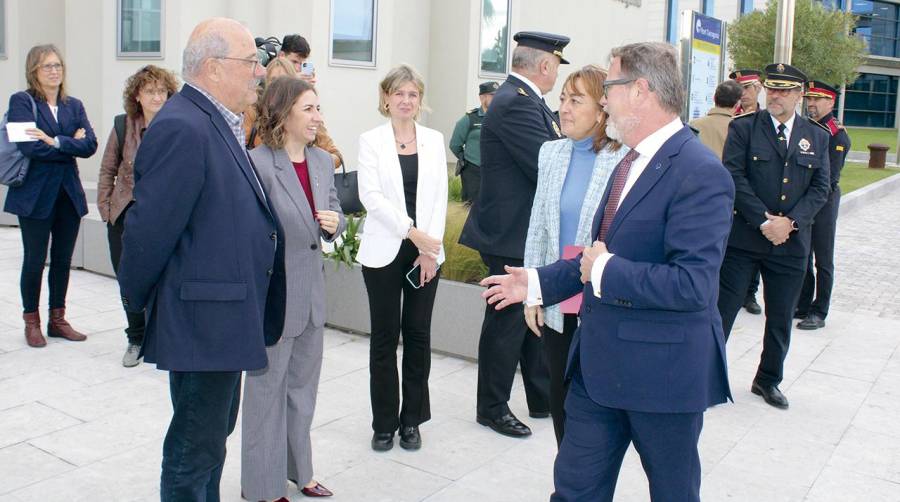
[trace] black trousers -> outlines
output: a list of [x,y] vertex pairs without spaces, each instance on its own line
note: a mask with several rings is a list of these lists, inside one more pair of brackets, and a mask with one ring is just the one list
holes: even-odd
[[[133,201],[121,213],[114,224],[108,222],[107,227],[108,241],[111,260],[114,271],[117,273],[122,251],[122,238],[124,231],[125,215],[132,205]],[[129,343],[140,345],[143,343],[145,324],[145,318],[143,313],[128,312],[126,309],[125,313],[127,318],[128,326],[125,330],[126,335]]]
[[816,314],[824,319],[828,315],[832,290],[834,281],[834,254],[836,227],[840,200],[840,191],[838,187],[831,195],[828,200],[815,217],[812,229],[811,253],[809,258],[807,270],[798,303],[797,311],[804,314]]
[[558,447],[562,444],[564,433],[566,416],[564,407],[569,385],[565,375],[569,352],[574,333],[578,326],[578,316],[574,314],[563,314],[563,332],[558,332],[545,326],[541,339],[543,351],[550,377],[549,398],[550,411],[552,416],[554,429]]
[[[544,413],[550,410],[549,396],[550,380],[548,369],[543,359],[540,339],[531,334],[525,323],[523,305],[517,304],[498,311],[491,305],[486,305],[478,352],[477,414],[488,419],[495,419],[509,413],[508,403],[517,365],[521,367],[527,403],[530,412]],[[488,268],[490,275],[505,274],[504,265],[522,267],[524,260],[481,254],[482,259]]]
[[463,202],[472,202],[477,199],[480,191],[481,181],[481,167],[470,163],[467,163],[460,174],[462,189],[461,197]]
[[59,193],[48,218],[42,219],[23,217],[18,218],[23,244],[24,254],[20,280],[20,287],[24,313],[30,313],[38,311],[44,266],[46,262],[49,242],[50,246],[50,266],[48,278],[49,288],[49,309],[64,308],[70,273],[71,261],[80,225],[80,218],[70,198],[63,188]]
[[170,372],[170,392],[173,405],[173,416],[164,441],[160,495],[162,502],[176,502],[195,501],[216,502],[220,500],[219,486],[226,455],[226,440],[235,427],[240,402],[241,372]]
[[[405,278],[418,255],[418,249],[408,240],[404,240],[396,258],[385,267],[375,268],[363,267],[362,272],[369,300],[371,327],[370,350],[370,393],[373,417],[372,426],[374,431],[380,433],[394,432],[401,426],[418,426],[431,418],[428,382],[431,362],[430,335],[432,314],[440,273],[423,287],[416,289]],[[402,372],[402,387],[398,373],[396,353],[401,332],[403,337]]]
[[802,285],[807,263],[807,257],[773,255],[748,251],[728,246],[720,272],[720,287],[718,307],[722,319],[724,333],[727,340],[738,312],[743,304],[748,286],[756,269],[760,271],[764,288],[765,314],[766,318],[761,359],[755,379],[760,385],[777,385],[783,380],[783,365],[789,348],[793,314]]
[[760,281],[760,274],[759,270],[756,270],[752,277],[751,281],[746,294],[745,302],[752,299],[755,300],[756,296],[758,292]]

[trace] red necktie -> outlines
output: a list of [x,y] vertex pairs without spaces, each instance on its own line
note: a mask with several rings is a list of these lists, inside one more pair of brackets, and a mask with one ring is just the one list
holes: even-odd
[[628,177],[633,161],[639,157],[639,153],[633,149],[625,155],[616,167],[613,183],[607,202],[605,206],[600,228],[598,239],[600,241],[605,242],[607,234],[616,213],[622,193]]

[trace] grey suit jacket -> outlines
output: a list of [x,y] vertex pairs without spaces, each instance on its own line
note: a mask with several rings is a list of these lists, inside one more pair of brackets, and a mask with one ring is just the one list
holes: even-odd
[[286,338],[300,336],[310,321],[317,327],[324,326],[326,314],[323,254],[320,245],[320,237],[331,243],[345,229],[345,221],[333,182],[333,165],[330,155],[320,148],[308,146],[305,150],[315,208],[335,211],[339,214],[340,222],[336,234],[328,235],[320,228],[313,215],[297,175],[285,150],[274,150],[262,144],[249,153],[255,165],[259,179],[265,189],[270,205],[280,219],[285,245],[285,258],[286,300],[284,326],[282,336]]

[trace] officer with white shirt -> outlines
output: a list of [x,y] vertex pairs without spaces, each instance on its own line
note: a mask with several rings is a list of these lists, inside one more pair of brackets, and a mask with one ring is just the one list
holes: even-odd
[[726,338],[730,332],[755,271],[759,268],[763,282],[766,319],[761,360],[751,390],[772,406],[784,409],[788,407],[788,400],[778,388],[783,376],[783,367],[790,340],[793,313],[798,300],[807,266],[813,220],[831,192],[829,166],[829,134],[812,120],[800,117],[796,112],[807,78],[800,70],[790,65],[778,63],[766,66],[766,110],[740,116],[732,120],[723,153],[723,163],[732,175],[736,189],[733,224],[720,276],[719,308]]

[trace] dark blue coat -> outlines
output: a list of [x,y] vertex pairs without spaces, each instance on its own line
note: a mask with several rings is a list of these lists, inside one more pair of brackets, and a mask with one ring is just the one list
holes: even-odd
[[[30,160],[30,168],[22,186],[9,188],[5,202],[4,211],[24,217],[40,219],[48,218],[61,189],[69,195],[80,217],[88,213],[85,194],[79,176],[76,157],[87,158],[94,154],[98,146],[96,138],[81,101],[70,96],[58,102],[58,121],[54,117],[47,103],[42,100],[35,99],[38,113],[36,125],[49,136],[58,138],[60,145],[58,149],[40,141],[16,143],[19,149]],[[23,91],[10,96],[8,122],[28,122],[35,121],[30,101]],[[72,138],[80,127],[85,129],[86,137],[79,140]]]
[[[720,270],[731,222],[735,185],[717,157],[697,139],[686,126],[662,145],[621,203],[607,235],[607,247],[614,255],[604,268],[600,298],[595,297],[591,283],[580,283],[580,258],[562,260],[538,270],[544,305],[554,304],[584,290],[580,326],[574,335],[569,364],[577,353],[586,389],[592,399],[603,406],[640,412],[671,413],[699,412],[730,397],[726,368],[725,343],[717,302]],[[595,216],[592,233],[596,238],[611,182]]]
[[[785,158],[779,151],[775,127],[767,110],[735,117],[730,124],[723,152],[723,163],[733,176],[736,192],[733,226],[728,245],[740,249],[753,252],[802,257],[809,256],[813,219],[826,201],[831,191],[829,150],[829,134],[820,126],[810,119],[795,117]],[[782,245],[774,246],[762,233],[759,228],[766,219],[765,212],[794,219],[798,227]]]
[[264,308],[276,251],[277,226],[245,153],[216,107],[197,90],[187,85],[166,103],[145,134],[135,160],[135,202],[126,217],[122,254],[118,277],[127,310],[148,312],[143,354],[147,362],[155,362],[159,369],[174,371],[234,371],[260,369],[267,365],[263,331]]
[[496,93],[482,123],[481,140],[481,187],[478,198],[474,202],[460,237],[460,243],[486,254],[523,260],[526,236],[538,178],[538,154],[543,142],[561,138],[557,117],[526,83],[510,75]]

